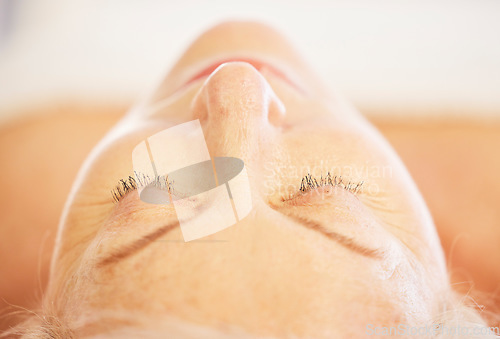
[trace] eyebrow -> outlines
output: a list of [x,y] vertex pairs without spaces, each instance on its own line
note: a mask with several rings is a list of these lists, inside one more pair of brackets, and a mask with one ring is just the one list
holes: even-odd
[[312,220],[289,213],[279,211],[288,218],[308,228],[319,232],[323,234],[330,239],[335,241],[344,247],[352,251],[369,258],[382,260],[384,257],[380,251],[378,250],[368,248],[359,244],[353,239],[349,237],[343,235],[329,230],[322,224]]
[[[344,247],[363,256],[375,259],[383,259],[382,254],[377,250],[367,248],[359,244],[353,239],[327,229],[324,225],[312,220],[289,213],[280,212],[288,218],[308,228],[319,232],[338,243]],[[102,267],[115,263],[138,252],[179,225],[179,221],[174,221],[144,236],[121,249],[109,255],[98,261],[97,266]]]
[[148,245],[167,233],[174,228],[179,225],[179,221],[175,221],[164,226],[159,228],[152,232],[148,234],[118,250],[98,261],[97,266],[99,267],[103,267],[113,263],[115,263],[134,254],[138,252],[144,248]]

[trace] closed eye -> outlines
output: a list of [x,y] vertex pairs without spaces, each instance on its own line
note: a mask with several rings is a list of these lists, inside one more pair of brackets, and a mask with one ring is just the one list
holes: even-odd
[[308,173],[301,180],[300,187],[298,191],[287,197],[282,197],[283,202],[287,201],[291,202],[295,199],[304,196],[310,192],[314,192],[323,198],[326,196],[334,193],[334,188],[341,188],[355,195],[361,193],[364,181],[354,182],[346,179],[341,176],[332,176],[329,171],[326,176],[315,177]]
[[125,179],[120,179],[115,187],[111,190],[111,194],[113,199],[115,203],[119,202],[124,196],[138,188],[142,188],[147,186],[152,185],[157,188],[171,192],[171,184],[168,179],[168,176],[161,176],[159,175],[151,179],[148,175],[134,171],[135,177],[131,176]]

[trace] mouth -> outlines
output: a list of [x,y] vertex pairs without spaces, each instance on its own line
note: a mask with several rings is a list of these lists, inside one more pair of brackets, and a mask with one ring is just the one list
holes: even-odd
[[255,59],[247,58],[228,58],[216,61],[203,68],[190,77],[188,79],[179,89],[185,88],[196,82],[201,79],[207,78],[211,74],[221,65],[225,63],[232,62],[244,62],[250,64],[260,72],[262,73],[264,72],[269,73],[283,81],[298,91],[299,93],[304,94],[305,90],[285,72],[279,68],[267,62]]

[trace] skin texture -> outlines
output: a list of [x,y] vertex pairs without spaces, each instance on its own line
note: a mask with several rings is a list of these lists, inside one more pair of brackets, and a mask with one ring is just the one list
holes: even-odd
[[[416,323],[431,321],[439,306],[439,297],[448,287],[443,256],[434,227],[422,200],[401,162],[376,131],[369,126],[353,108],[327,92],[282,36],[265,26],[245,23],[227,23],[216,27],[200,37],[174,67],[156,93],[136,108],[102,140],[82,168],[63,216],[47,298],[56,302],[56,312],[65,314],[65,322],[72,324],[99,310],[124,309],[151,315],[171,313],[186,320],[212,326],[226,322],[258,335],[281,335],[293,333],[299,336],[330,337],[337,334],[348,336],[363,332],[367,323],[388,324],[395,322]],[[199,118],[211,156],[236,156],[246,163],[254,208],[250,215],[234,226],[198,242],[182,243],[178,226],[133,255],[108,265],[99,265],[99,260],[176,219],[172,205],[159,206],[142,203],[136,194],[128,194],[116,206],[109,199],[109,188],[132,173],[130,158],[133,148],[146,137],[179,123]],[[315,192],[297,194],[301,178],[309,172],[319,177],[329,171],[355,182],[364,181],[368,193],[355,196],[340,187],[329,188],[334,192],[324,199]],[[219,59],[238,58],[243,55],[258,59],[296,73],[289,78],[298,79],[300,91],[265,69],[260,73],[251,64],[236,61],[223,64],[207,79],[202,78],[183,88],[183,83],[205,65]],[[380,259],[369,258],[345,248],[327,236],[325,232],[336,232],[378,252]],[[110,322],[97,318],[87,324],[82,334],[100,333]],[[325,225],[322,233],[296,222],[297,217]]]
[[[251,333],[266,335],[291,334],[321,337],[360,335],[368,322],[385,326],[398,322],[413,323],[430,321],[436,314],[441,294],[449,289],[442,251],[427,210],[406,171],[387,143],[349,106],[327,91],[278,34],[264,26],[244,23],[226,23],[209,31],[194,43],[151,98],[136,107],[94,150],[79,175],[65,209],[53,262],[51,278],[45,302],[55,301],[54,312],[69,326],[99,311],[129,310],[153,316],[172,314],[189,321],[216,327],[221,323],[233,324]],[[111,202],[109,192],[117,180],[131,174],[131,151],[143,139],[170,126],[200,118],[211,156],[236,156],[244,160],[249,174],[254,208],[250,215],[236,225],[198,242],[184,243],[178,226],[133,254],[115,263],[100,265],[98,260],[177,219],[172,206],[153,206],[142,203],[132,191],[116,205]],[[225,64],[209,77],[177,90],[203,64],[219,58],[238,58],[243,55],[265,60],[295,71],[301,91],[266,70],[259,72],[249,63],[235,62]],[[363,192],[355,195],[339,187],[302,194],[298,192],[301,178],[308,172],[318,176],[330,171],[356,183],[364,181]],[[327,232],[335,232],[351,238],[366,247],[376,249],[380,259],[360,255],[328,237]],[[111,322],[97,313],[80,334],[100,333]],[[312,223],[324,224],[324,233],[308,227]]]

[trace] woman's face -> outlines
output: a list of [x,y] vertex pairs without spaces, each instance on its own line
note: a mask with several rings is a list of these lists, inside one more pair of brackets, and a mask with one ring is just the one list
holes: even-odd
[[[80,172],[63,215],[47,298],[55,298],[57,311],[70,321],[86,322],[85,333],[97,333],[126,324],[133,325],[133,319],[113,322],[109,314],[138,314],[159,322],[163,317],[174,316],[189,322],[215,327],[223,323],[233,325],[253,334],[270,335],[294,334],[300,336],[364,335],[368,326],[389,326],[396,323],[411,324],[430,320],[437,310],[439,293],[447,289],[446,272],[441,248],[426,207],[404,167],[387,143],[353,108],[326,89],[283,37],[273,30],[259,23],[229,23],[219,25],[203,34],[186,52],[151,96],[135,107],[97,146]],[[133,175],[132,150],[144,139],[167,128],[196,119],[200,121],[210,155],[236,157],[243,160],[248,174],[253,207],[249,215],[227,229],[195,241],[184,242],[173,205],[149,205],[140,200],[136,191],[129,192],[114,204],[110,192],[120,179]],[[309,174],[318,181],[328,173],[342,184],[301,188],[302,178]]]

